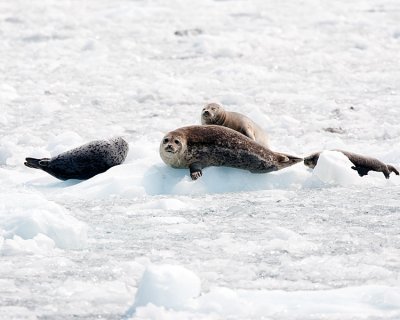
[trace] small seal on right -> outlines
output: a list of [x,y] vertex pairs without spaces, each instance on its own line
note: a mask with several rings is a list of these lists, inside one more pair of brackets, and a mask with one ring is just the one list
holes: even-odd
[[267,135],[263,129],[257,124],[249,118],[241,113],[233,112],[226,111],[222,106],[216,103],[209,103],[202,109],[201,118],[201,123],[204,125],[218,125],[230,128],[241,133],[265,147],[269,148],[269,139]]
[[[354,171],[355,169],[361,177],[367,175],[369,171],[373,171],[382,172],[387,180],[389,179],[391,171],[392,172],[399,176],[399,172],[393,165],[386,164],[375,158],[369,157],[354,153],[342,150],[335,149],[334,151],[341,152],[355,165],[351,167]],[[316,166],[321,152],[316,152],[304,158],[304,164],[308,167],[313,169]]]

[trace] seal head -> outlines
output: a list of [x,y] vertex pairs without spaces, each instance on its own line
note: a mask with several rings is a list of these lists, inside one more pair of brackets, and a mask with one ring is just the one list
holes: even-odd
[[249,118],[241,113],[233,112],[226,111],[222,106],[216,103],[210,103],[205,106],[202,110],[201,117],[201,123],[204,125],[217,125],[224,126],[239,132],[262,145],[268,148],[268,142],[269,140],[267,135],[261,127]]

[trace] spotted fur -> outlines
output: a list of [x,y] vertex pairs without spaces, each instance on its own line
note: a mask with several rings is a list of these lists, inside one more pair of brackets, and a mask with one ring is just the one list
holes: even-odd
[[109,140],[101,140],[93,141],[81,146],[58,155],[52,158],[44,158],[40,159],[30,158],[26,158],[25,166],[32,168],[40,169],[61,180],[76,179],[83,180],[88,179],[98,174],[103,172],[116,165],[122,164],[127,155],[129,147],[127,142],[119,136]]
[[168,133],[162,140],[160,146],[160,156],[165,163],[175,168],[189,168],[192,179],[196,179],[202,175],[201,169],[210,166],[225,166],[248,170],[254,173],[265,173],[282,169],[301,161],[303,159],[281,153],[274,152],[232,129],[221,126],[213,125],[206,126],[193,126],[183,127]]

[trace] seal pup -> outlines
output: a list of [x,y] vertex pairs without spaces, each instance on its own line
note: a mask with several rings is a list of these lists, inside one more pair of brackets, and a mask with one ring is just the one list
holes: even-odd
[[267,135],[262,128],[245,115],[235,112],[231,112],[227,111],[220,105],[216,103],[210,103],[205,106],[202,110],[201,117],[201,123],[204,125],[218,125],[230,128],[243,134],[251,139],[268,148],[269,139]]
[[160,156],[165,163],[175,168],[189,168],[191,178],[195,180],[202,176],[202,169],[209,166],[224,166],[248,170],[253,173],[266,173],[282,169],[290,166],[303,160],[302,158],[272,151],[236,131],[222,126],[212,125],[195,125],[179,128],[170,132],[165,135],[160,144]]
[[76,179],[83,180],[88,179],[98,174],[103,172],[116,165],[122,164],[127,155],[129,147],[127,142],[122,137],[117,137],[109,140],[96,140],[71,150],[62,153],[55,157],[38,159],[32,158],[26,158],[25,166],[32,168],[40,169],[61,180]]
[[[392,165],[388,165],[374,158],[361,155],[346,151],[340,150],[332,150],[343,153],[355,166],[350,167],[354,170],[356,170],[361,177],[368,174],[369,171],[373,171],[382,172],[387,180],[389,179],[391,171],[392,172],[399,176],[399,171],[394,167]],[[316,152],[305,158],[304,159],[304,164],[308,167],[313,169],[316,165],[318,161],[321,152]]]

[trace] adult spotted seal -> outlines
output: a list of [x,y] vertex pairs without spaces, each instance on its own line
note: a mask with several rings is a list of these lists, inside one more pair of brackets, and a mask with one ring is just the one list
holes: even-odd
[[100,173],[104,172],[113,166],[121,164],[125,159],[127,155],[129,147],[127,142],[119,136],[109,140],[101,140],[93,141],[74,149],[60,154],[52,158],[44,158],[40,159],[30,158],[26,158],[25,166],[32,168],[40,169],[61,180],[76,179],[83,180],[88,179]]
[[[392,171],[397,175],[399,175],[399,171],[391,165],[388,165],[374,158],[361,155],[346,151],[340,150],[332,150],[337,151],[342,153],[355,165],[350,168],[357,171],[360,176],[367,175],[369,171],[373,171],[382,172],[387,180],[389,178]],[[321,152],[316,152],[305,158],[304,159],[304,164],[310,168],[314,168],[318,162],[319,156]]]
[[201,123],[204,125],[218,125],[230,128],[243,134],[253,140],[264,146],[268,147],[268,142],[269,140],[267,135],[262,128],[245,115],[235,112],[230,112],[225,110],[221,105],[214,103],[210,103],[205,106],[202,111],[201,116]]
[[266,173],[286,168],[304,159],[282,153],[274,152],[232,129],[215,125],[208,125],[206,126],[190,126],[179,128],[166,134],[160,144],[160,156],[165,163],[175,168],[189,168],[191,177],[194,181],[202,175],[202,169],[209,166],[224,166],[248,170],[254,173]]

